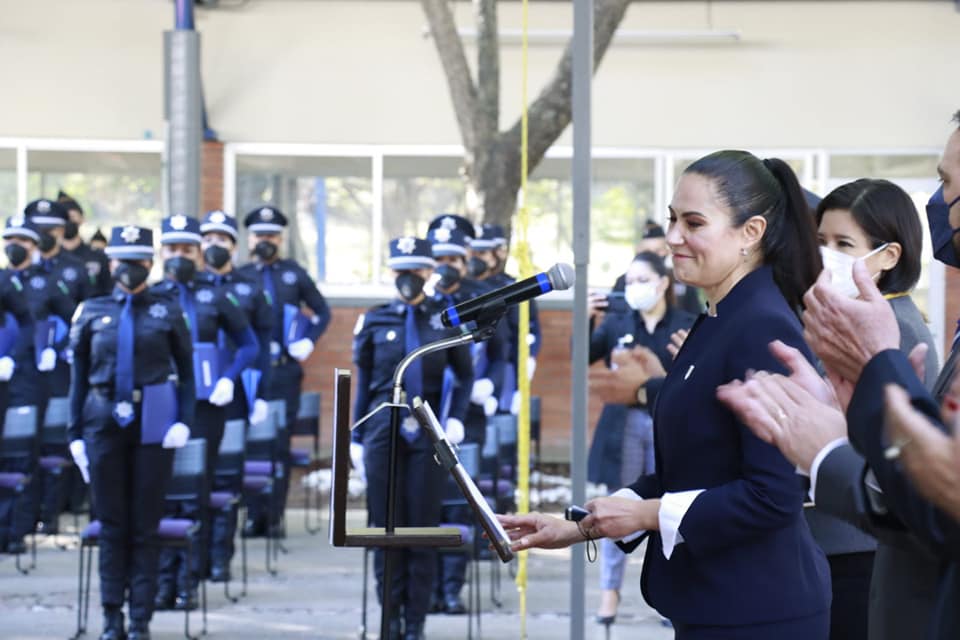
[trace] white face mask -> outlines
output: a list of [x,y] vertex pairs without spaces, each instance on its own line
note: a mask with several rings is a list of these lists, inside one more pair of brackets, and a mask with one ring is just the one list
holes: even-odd
[[856,261],[863,260],[884,250],[888,245],[884,244],[859,258],[835,250],[823,245],[819,246],[824,269],[831,274],[831,284],[841,293],[851,298],[859,297],[859,290],[853,278],[853,266]]
[[624,293],[625,300],[632,309],[644,312],[653,308],[659,300],[661,295],[657,288],[657,283],[653,282],[647,282],[645,283],[637,282],[626,285]]

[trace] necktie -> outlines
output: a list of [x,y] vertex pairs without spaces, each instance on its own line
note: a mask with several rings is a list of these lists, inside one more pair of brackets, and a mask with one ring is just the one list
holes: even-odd
[[[276,297],[276,291],[272,274],[272,266],[268,264],[264,264],[262,268],[262,273],[265,293],[267,294],[269,304],[270,304],[275,316],[275,324],[272,334],[275,341],[281,342],[283,333],[283,325],[282,306],[278,304]],[[279,309],[279,322],[276,321]]]
[[179,291],[179,299],[189,328],[191,333],[192,343],[198,343],[198,332],[196,310],[194,300],[192,293],[187,286],[181,283],[177,283]]
[[133,295],[127,294],[125,303],[121,313],[118,329],[115,392],[115,406],[113,410],[114,417],[119,426],[124,427],[128,426],[134,417],[133,403],[134,373],[134,322],[132,302]]
[[[403,386],[405,391],[408,404],[417,396],[422,397],[423,378],[421,361],[417,359],[410,363],[404,375]],[[420,347],[419,333],[416,324],[416,308],[412,305],[407,305],[405,315],[405,328],[404,332],[405,348],[405,355]],[[407,416],[400,431],[401,435],[408,443],[413,443],[419,435],[419,429],[413,416]]]

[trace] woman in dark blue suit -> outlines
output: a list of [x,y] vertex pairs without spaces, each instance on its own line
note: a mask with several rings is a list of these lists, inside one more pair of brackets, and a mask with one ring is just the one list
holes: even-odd
[[540,514],[501,517],[518,549],[567,546],[587,538],[609,537],[629,552],[649,533],[641,584],[646,600],[674,623],[678,640],[825,640],[829,635],[830,577],[826,558],[813,540],[802,513],[805,486],[792,465],[773,447],[756,438],[716,397],[717,387],[733,379],[743,379],[749,370],[784,370],[767,349],[774,339],[798,348],[810,359],[797,314],[804,291],[813,283],[820,268],[814,223],[792,169],[779,159],[761,160],[743,151],[720,151],[695,161],[680,178],[671,205],[668,238],[677,279],[704,290],[709,310],[698,319],[659,389],[654,409],[656,471],[610,497],[593,500],[585,506],[591,513],[578,525]]

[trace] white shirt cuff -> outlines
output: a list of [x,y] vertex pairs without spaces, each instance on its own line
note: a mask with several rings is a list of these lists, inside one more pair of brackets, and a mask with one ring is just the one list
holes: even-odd
[[[644,499],[631,489],[627,488],[622,488],[611,494],[611,497],[621,498],[640,501]],[[619,542],[626,544],[632,542],[646,533],[646,530],[639,530],[620,539]]]
[[669,560],[676,546],[684,542],[679,531],[679,527],[686,513],[698,495],[704,491],[703,489],[670,493],[666,493],[662,496],[658,516],[663,553],[665,558]]
[[812,502],[816,503],[815,494],[819,467],[823,461],[832,451],[841,446],[846,445],[849,441],[847,437],[841,437],[830,442],[819,451],[812,462],[810,470],[810,485],[809,496]]

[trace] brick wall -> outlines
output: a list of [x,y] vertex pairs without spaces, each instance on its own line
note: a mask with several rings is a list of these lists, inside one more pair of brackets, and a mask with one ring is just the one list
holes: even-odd
[[201,203],[200,216],[211,210],[223,208],[223,143],[218,141],[203,141],[201,155]]

